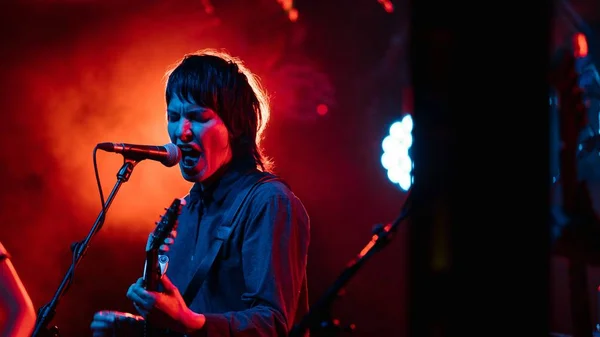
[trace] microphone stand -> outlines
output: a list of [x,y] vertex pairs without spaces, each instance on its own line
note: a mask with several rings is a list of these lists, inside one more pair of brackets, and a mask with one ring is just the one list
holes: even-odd
[[355,258],[350,261],[342,272],[335,281],[319,299],[315,303],[304,316],[299,323],[294,326],[287,337],[301,337],[305,335],[307,331],[310,331],[312,337],[319,336],[336,336],[342,332],[350,332],[354,330],[354,324],[344,327],[340,326],[338,319],[332,319],[331,310],[333,303],[342,293],[346,285],[368,259],[374,254],[379,251],[389,243],[400,223],[408,217],[412,207],[412,192],[410,191],[402,207],[401,213],[398,218],[391,223],[384,226],[380,225],[374,226],[373,235],[370,241],[360,252]]
[[59,337],[59,332],[57,327],[47,328],[48,325],[53,318],[56,312],[56,308],[60,300],[71,285],[75,270],[84,256],[94,235],[102,228],[106,214],[120,188],[123,183],[128,181],[136,164],[137,166],[138,161],[125,158],[124,162],[117,174],[117,180],[102,209],[91,229],[86,237],[83,241],[74,243],[71,247],[74,255],[72,264],[63,279],[50,302],[40,308],[33,333],[31,337]]

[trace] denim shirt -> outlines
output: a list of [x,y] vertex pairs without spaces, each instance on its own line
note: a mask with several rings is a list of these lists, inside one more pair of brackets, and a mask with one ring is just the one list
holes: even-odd
[[[190,336],[286,336],[293,326],[308,310],[308,299],[306,279],[307,254],[310,236],[308,215],[303,205],[286,184],[280,181],[270,181],[258,186],[249,200],[247,211],[239,215],[241,220],[216,259],[212,269],[190,306],[191,311],[206,315],[205,327]],[[180,215],[176,239],[168,254],[170,259],[167,275],[183,294],[212,242],[215,236],[214,232],[226,212],[231,211],[235,193],[229,193],[246,175],[258,173],[255,168],[231,167],[216,181],[207,187],[196,183],[192,188]]]

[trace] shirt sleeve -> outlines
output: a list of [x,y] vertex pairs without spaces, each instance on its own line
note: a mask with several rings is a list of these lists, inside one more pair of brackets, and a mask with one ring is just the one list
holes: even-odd
[[286,336],[293,326],[299,299],[305,281],[308,246],[310,238],[309,218],[304,207],[298,198],[281,183],[267,183],[260,188],[250,205],[250,218],[243,229],[242,260],[246,290],[241,299],[249,305],[250,309],[220,314],[205,314],[206,320],[205,327],[190,336],[194,337],[205,336],[209,337],[216,336],[244,337],[249,336]]

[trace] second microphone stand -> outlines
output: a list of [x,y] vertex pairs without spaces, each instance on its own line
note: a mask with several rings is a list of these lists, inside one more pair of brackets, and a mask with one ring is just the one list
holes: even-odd
[[412,205],[411,191],[409,191],[399,217],[393,222],[384,226],[380,225],[375,226],[372,237],[368,244],[363,248],[357,256],[348,263],[346,267],[331,286],[327,290],[315,303],[297,325],[295,325],[288,335],[288,337],[303,337],[309,330],[312,337],[331,337],[338,336],[341,332],[353,330],[353,324],[346,328],[339,325],[339,321],[332,318],[331,309],[334,302],[340,295],[350,280],[371,256],[382,249],[390,242],[400,223],[407,218],[411,211]]

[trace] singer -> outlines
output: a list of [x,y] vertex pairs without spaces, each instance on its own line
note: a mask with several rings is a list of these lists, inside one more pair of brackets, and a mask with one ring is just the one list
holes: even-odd
[[[131,333],[130,326],[137,326],[141,331],[144,321],[173,335],[200,336],[286,336],[293,326],[308,310],[306,275],[307,254],[310,236],[308,215],[302,203],[285,182],[271,173],[271,162],[263,153],[260,144],[269,116],[268,99],[258,80],[237,58],[214,50],[204,50],[185,56],[168,74],[166,89],[167,130],[171,140],[183,152],[179,164],[182,177],[193,184],[180,217],[176,238],[166,253],[170,257],[169,267],[162,279],[163,292],[145,291],[141,278],[128,289],[127,294],[138,311],[136,316],[115,311],[100,311],[94,315],[91,327],[94,337],[125,336]],[[235,214],[236,209],[240,210],[236,218],[237,224],[223,243],[213,264],[204,277],[194,277],[204,264],[222,233],[218,228]],[[247,188],[263,178],[271,178],[257,185],[240,208],[235,207],[238,194],[243,196]]]

